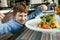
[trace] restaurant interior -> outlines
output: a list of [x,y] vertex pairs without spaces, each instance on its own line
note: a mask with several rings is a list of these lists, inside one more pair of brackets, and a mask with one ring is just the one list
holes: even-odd
[[[51,13],[53,12],[54,14],[56,11],[56,7],[59,6],[60,1],[60,0],[0,0],[0,12],[5,14],[6,16],[5,21],[4,19],[3,23],[7,21],[9,17],[9,20],[11,15],[13,15],[9,13],[13,11],[14,10],[12,9],[15,5],[17,1],[17,4],[19,2],[23,2],[27,5],[28,9],[28,13],[30,13],[28,15],[35,11],[37,8],[38,7],[43,4],[47,6],[49,8],[47,10],[42,13],[48,13],[46,12]],[[21,29],[23,30],[21,30],[14,35],[11,33],[10,32],[6,34],[1,34],[0,36],[0,40],[60,40],[60,36],[58,34],[60,33],[56,33],[52,35],[51,36],[54,36],[52,37],[49,36],[51,35],[47,34],[43,34],[43,37],[40,36],[42,36],[42,32],[38,31],[32,30],[26,27],[26,25],[23,25],[25,26]],[[59,10],[60,7],[58,8]],[[57,35],[58,35],[58,36],[57,37]]]

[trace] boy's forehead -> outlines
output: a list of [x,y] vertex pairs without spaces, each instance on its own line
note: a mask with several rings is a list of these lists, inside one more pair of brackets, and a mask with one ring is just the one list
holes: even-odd
[[27,13],[23,12],[17,12],[17,15],[27,15]]

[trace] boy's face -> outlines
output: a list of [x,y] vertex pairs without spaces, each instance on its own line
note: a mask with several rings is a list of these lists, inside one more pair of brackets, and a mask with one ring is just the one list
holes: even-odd
[[15,17],[17,22],[21,23],[19,24],[24,24],[26,22],[27,18],[27,13],[23,12],[22,13],[18,12],[17,11],[16,17]]

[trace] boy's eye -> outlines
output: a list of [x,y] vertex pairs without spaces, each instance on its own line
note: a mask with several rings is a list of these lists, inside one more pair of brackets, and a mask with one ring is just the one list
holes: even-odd
[[19,15],[19,17],[22,17],[22,15]]
[[25,18],[27,15],[24,15]]
[[24,13],[26,13],[25,11]]
[[28,12],[23,12],[26,13]]
[[[19,17],[23,17],[22,15],[19,15]],[[26,17],[28,16],[26,15],[24,15],[24,17]]]

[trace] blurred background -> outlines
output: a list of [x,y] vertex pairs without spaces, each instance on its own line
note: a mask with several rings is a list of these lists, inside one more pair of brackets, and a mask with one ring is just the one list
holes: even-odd
[[49,10],[53,10],[53,6],[54,7],[58,4],[58,0],[33,0],[35,1],[31,0],[0,0],[0,10],[4,9],[8,9],[14,6],[16,2],[25,2],[28,7],[31,8],[35,8],[41,5],[42,4],[44,4],[48,6],[49,8]]

